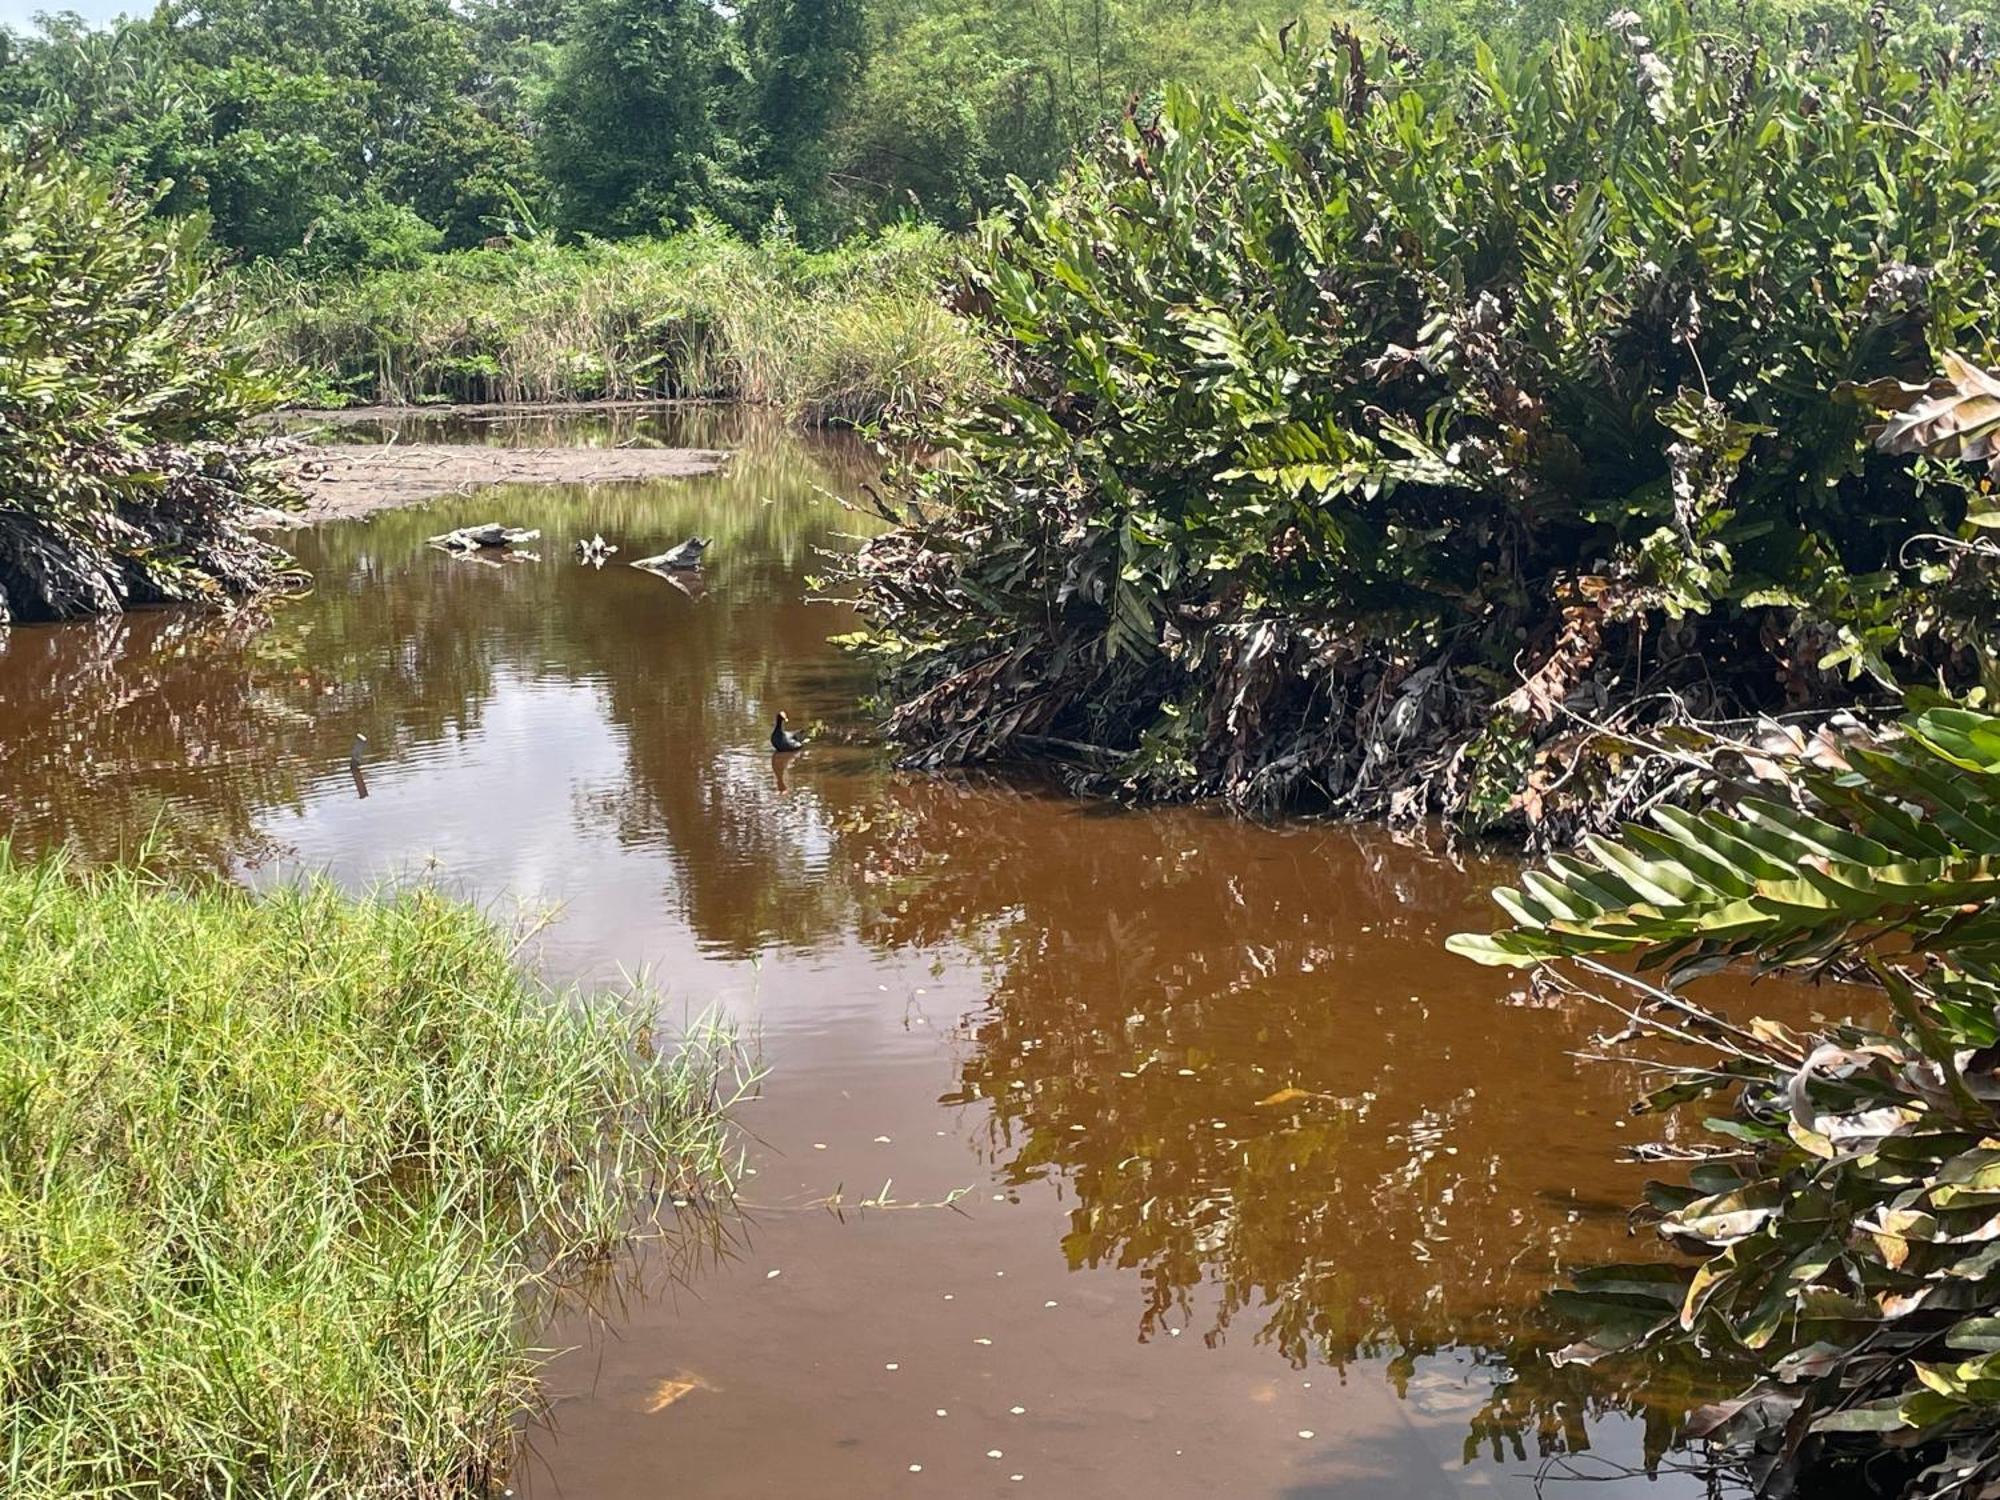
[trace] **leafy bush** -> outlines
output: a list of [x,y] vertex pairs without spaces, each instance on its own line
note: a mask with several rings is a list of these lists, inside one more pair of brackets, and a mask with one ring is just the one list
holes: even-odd
[[[1821,737],[1775,754],[1768,743],[1737,757],[1782,791],[1695,815],[1665,807],[1615,842],[1601,840],[1494,895],[1518,925],[1494,936],[1458,936],[1450,946],[1484,962],[1531,964],[1581,956],[1603,984],[1640,988],[1628,1032],[1678,1049],[1653,1065],[1665,1076],[1645,1108],[1707,1102],[1706,1144],[1677,1127],[1659,1158],[1693,1162],[1687,1184],[1654,1184],[1649,1195],[1662,1232],[1693,1262],[1593,1273],[1577,1287],[1598,1328],[1566,1357],[1589,1362],[1613,1351],[1682,1345],[1762,1371],[1743,1395],[1697,1416],[1694,1425],[1764,1495],[1827,1494],[1834,1475],[1868,1473],[1871,1495],[1987,1495],[2000,1483],[2000,717],[1936,707],[1905,718],[1901,735],[1877,743]],[[1712,1014],[1675,993],[1680,982],[1738,959],[1762,969],[1844,977],[1876,985],[1885,1023],[1846,1022],[1807,1036],[1765,1019],[1742,1022]],[[1632,957],[1667,976],[1658,990],[1603,963]]]
[[950,242],[933,230],[892,231],[833,252],[807,253],[780,234],[754,245],[709,223],[665,240],[561,246],[533,243],[430,257],[410,269],[314,283],[263,269],[246,278],[269,357],[305,366],[328,398],[397,403],[442,400],[556,401],[599,398],[726,397],[779,406],[810,420],[858,422],[963,396],[984,376],[979,350],[937,297]]
[[20,154],[0,144],[0,457],[0,622],[117,610],[131,604],[242,595],[270,583],[283,557],[244,529],[248,508],[275,502],[280,493],[245,436],[248,422],[278,404],[282,388],[243,354],[234,315],[208,278],[197,225],[155,220],[146,199],[56,158]]
[[1560,784],[1587,805],[1605,786],[1574,763],[1593,737],[1571,716],[1727,715],[1848,700],[1901,677],[1996,685],[1990,562],[1969,550],[1905,550],[1994,516],[1957,469],[1875,453],[1866,438],[1877,377],[1929,378],[1944,350],[1982,352],[2000,331],[1990,164],[2000,158],[2000,98],[1990,60],[1963,50],[1908,63],[1872,29],[1841,55],[1786,54],[1716,41],[1675,8],[1650,32],[1631,12],[1516,62],[1434,71],[1343,34],[1242,103],[1172,91],[1156,120],[1131,120],[1073,175],[990,232],[965,291],[1004,372],[996,397],[910,434],[938,461],[904,473],[893,532],[864,551],[854,581],[898,703],[890,725],[929,764],[1055,753],[1079,764],[1083,782],[1157,796],[1222,795],[1252,808],[1317,800],[1347,811],[1532,816]]

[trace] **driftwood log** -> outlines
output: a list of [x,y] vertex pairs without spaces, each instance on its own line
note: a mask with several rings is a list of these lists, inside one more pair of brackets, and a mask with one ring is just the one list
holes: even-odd
[[667,570],[692,570],[700,568],[705,551],[713,540],[697,537],[692,537],[659,555],[635,561],[632,566],[656,571]]
[[447,550],[463,552],[520,545],[539,540],[540,530],[509,528],[497,523],[489,522],[473,526],[464,527],[429,538],[430,544]]

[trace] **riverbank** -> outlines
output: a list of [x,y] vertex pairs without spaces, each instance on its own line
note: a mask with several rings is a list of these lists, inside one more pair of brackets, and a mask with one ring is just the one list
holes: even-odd
[[521,1312],[625,1240],[665,1196],[722,1180],[725,1124],[716,1087],[730,1049],[702,1032],[677,1049],[658,1038],[647,1002],[551,994],[519,975],[508,940],[470,909],[421,888],[358,902],[319,880],[258,896],[219,881],[169,882],[141,867],[90,870],[20,860],[0,841],[0,1265],[0,1489],[23,1498],[140,1492],[164,1474],[189,1493],[461,1494],[497,1471],[537,1374]]
[[462,443],[398,443],[308,446],[288,462],[287,480],[303,501],[296,509],[263,511],[254,524],[270,529],[362,518],[376,512],[502,485],[563,485],[642,482],[714,473],[729,459],[726,451],[702,449],[570,446],[521,448]]

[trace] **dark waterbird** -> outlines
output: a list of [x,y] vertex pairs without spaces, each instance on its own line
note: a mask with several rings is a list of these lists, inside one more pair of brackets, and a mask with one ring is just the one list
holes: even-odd
[[778,711],[770,736],[770,742],[775,752],[789,752],[801,750],[807,741],[786,728],[787,719],[783,711]]

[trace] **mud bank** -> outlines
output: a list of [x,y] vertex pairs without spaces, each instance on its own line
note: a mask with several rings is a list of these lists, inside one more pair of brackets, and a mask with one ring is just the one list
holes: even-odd
[[397,443],[380,445],[306,446],[290,463],[289,483],[305,498],[299,510],[260,512],[254,524],[273,529],[364,517],[375,512],[504,484],[559,485],[636,482],[711,474],[727,462],[727,452],[707,449],[588,447],[513,448],[453,443]]

